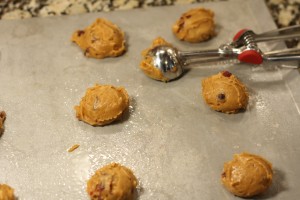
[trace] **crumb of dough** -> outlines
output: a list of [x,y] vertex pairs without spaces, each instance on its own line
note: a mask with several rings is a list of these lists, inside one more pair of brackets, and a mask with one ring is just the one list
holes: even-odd
[[272,165],[266,160],[260,156],[247,153],[235,154],[233,160],[224,164],[223,174],[222,172],[221,179],[223,184],[226,188],[228,190],[235,195],[241,197],[250,197],[258,195],[264,193],[268,189],[272,182],[273,173],[272,169]]
[[6,118],[6,113],[4,111],[0,111],[0,137],[4,131],[4,122]]
[[87,192],[89,195],[91,200],[96,200],[100,199],[107,200],[133,200],[135,195],[136,185],[137,187],[138,182],[132,171],[126,167],[116,163],[112,163],[103,167],[96,171],[94,175],[88,180],[87,185]]
[[14,193],[14,189],[9,186],[5,184],[0,184],[0,200],[14,200],[16,199]]
[[239,112],[241,110],[245,110],[247,106],[249,97],[247,90],[243,83],[238,79],[234,75],[227,71],[224,71],[217,74],[202,80],[202,95],[206,103],[214,110],[230,114]]
[[153,64],[152,57],[148,55],[148,52],[152,49],[158,46],[162,45],[167,46],[171,46],[171,47],[173,46],[162,38],[161,37],[157,37],[157,38],[153,40],[151,47],[148,48],[143,51],[142,52],[143,59],[140,64],[140,67],[145,74],[149,77],[153,79],[165,82],[168,82],[169,80],[168,78],[164,77],[160,70],[153,66]]
[[129,105],[129,97],[127,91],[122,87],[115,87],[111,85],[102,85],[96,84],[94,87],[88,88],[85,95],[80,102],[79,106],[75,106],[76,113],[76,117],[80,120],[85,122],[91,125],[95,126],[99,125],[100,126],[106,125],[116,120],[121,118],[122,114],[128,109]]
[[68,152],[72,152],[77,149],[80,145],[78,144],[76,144],[74,145],[68,149]]
[[205,41],[211,38],[215,35],[215,23],[213,18],[215,13],[208,9],[202,8],[196,8],[188,11],[182,14],[182,15],[176,22],[173,26],[172,29],[173,32],[178,39],[189,42],[194,43]]
[[126,51],[125,44],[125,34],[118,26],[107,20],[102,18],[98,18],[95,22],[83,30],[79,30],[73,33],[71,40],[77,44],[84,52],[84,55],[88,57],[98,58],[101,59],[107,57],[114,57],[122,55]]

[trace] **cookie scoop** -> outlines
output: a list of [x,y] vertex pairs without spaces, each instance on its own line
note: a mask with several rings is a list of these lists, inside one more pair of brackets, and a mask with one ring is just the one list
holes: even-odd
[[215,63],[234,60],[242,63],[246,63],[256,65],[262,64],[265,61],[287,61],[300,60],[300,48],[279,50],[268,52],[262,52],[257,44],[257,43],[275,40],[283,40],[295,38],[300,38],[300,24],[295,26],[275,30],[260,34],[255,34],[252,30],[243,29],[236,34],[232,42],[220,45],[217,49],[200,50],[192,51],[182,51],[170,45],[159,45],[152,48],[147,51],[147,62],[152,64],[151,65],[155,68],[160,71],[163,77],[161,80],[166,81],[164,80],[170,81],[179,78],[189,66],[199,64],[215,62]]
[[166,82],[170,80],[170,78],[166,76],[162,73],[162,70],[158,68],[153,64],[152,57],[152,56],[148,53],[152,51],[152,49],[157,47],[163,45],[167,47],[173,48],[172,45],[165,40],[161,37],[156,37],[158,38],[154,39],[150,47],[146,49],[142,52],[143,59],[140,64],[140,69],[149,77],[153,79],[161,81]]

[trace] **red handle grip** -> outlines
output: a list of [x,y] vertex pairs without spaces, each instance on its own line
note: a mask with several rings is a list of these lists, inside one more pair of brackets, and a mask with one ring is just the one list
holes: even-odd
[[238,60],[242,62],[254,64],[261,64],[263,62],[263,58],[262,58],[261,54],[254,50],[246,50],[244,51],[240,54],[238,56]]
[[234,38],[233,36],[233,41],[239,40],[237,39],[240,38],[241,35],[247,31],[249,30],[247,29],[243,29],[241,30],[235,34]]

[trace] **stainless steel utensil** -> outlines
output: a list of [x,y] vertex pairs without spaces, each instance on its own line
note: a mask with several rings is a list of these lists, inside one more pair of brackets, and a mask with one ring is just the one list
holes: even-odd
[[260,64],[264,61],[281,61],[300,60],[300,49],[296,48],[270,52],[262,52],[258,47],[257,43],[261,42],[292,39],[295,38],[300,38],[300,25],[296,25],[259,34],[256,34],[251,30],[244,29],[239,31],[234,37],[232,43],[223,44],[217,49],[194,51],[180,51],[175,48],[167,46],[158,46],[152,49],[147,54],[152,57],[153,66],[157,68],[162,72],[163,76],[170,80],[176,79],[182,75],[186,66],[195,63],[202,63],[214,61],[224,61],[232,59],[236,59],[241,62],[252,64]]

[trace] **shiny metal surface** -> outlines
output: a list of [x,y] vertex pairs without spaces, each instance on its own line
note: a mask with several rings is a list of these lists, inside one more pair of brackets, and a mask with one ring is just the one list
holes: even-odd
[[[217,50],[212,50],[190,51],[179,51],[173,47],[167,46],[159,46],[152,49],[147,54],[152,57],[153,66],[160,70],[164,77],[168,78],[169,80],[173,80],[178,78],[184,73],[185,67],[190,64],[196,64],[210,62],[221,61],[226,60],[220,55],[221,50],[215,49]],[[231,54],[234,51],[230,51]],[[225,53],[221,54],[225,56]]]
[[[298,63],[300,63],[300,48],[293,48],[289,49],[281,50],[271,51],[264,54],[264,59],[268,60],[269,61],[298,61]],[[297,65],[299,66],[299,64]]]
[[148,53],[152,58],[153,66],[160,70],[162,72],[163,76],[171,80],[175,79],[179,77],[183,74],[185,62],[183,57],[179,55],[177,50],[171,47],[165,46],[159,46],[150,50]]
[[[141,52],[149,46],[154,38],[161,36],[176,47],[190,51],[213,48],[230,38],[247,22],[247,27],[262,32],[273,29],[275,25],[266,7],[262,5],[261,0],[231,0],[221,2],[139,9],[124,11],[93,13],[81,15],[43,18],[39,19],[0,21],[0,110],[6,110],[5,132],[0,139],[0,182],[8,184],[14,188],[19,200],[88,200],[86,189],[86,182],[97,169],[111,162],[117,162],[132,169],[140,184],[139,200],[242,200],[227,192],[220,182],[223,164],[232,158],[233,154],[245,151],[263,156],[274,165],[274,181],[270,190],[256,199],[279,200],[294,200],[300,197],[300,160],[300,95],[299,91],[300,79],[300,70],[278,69],[277,64],[254,66],[239,64],[208,65],[203,69],[192,68],[183,75],[180,80],[164,84],[150,79],[140,70]],[[78,104],[87,89],[97,83],[125,87],[130,97],[129,113],[119,122],[103,127],[93,127],[77,120],[75,116],[74,106]],[[128,50],[123,56],[101,60],[86,58],[78,47],[70,42],[70,37],[74,31],[89,25],[98,17],[106,18],[116,24],[126,33]],[[201,96],[201,79],[225,70],[232,72],[249,88],[250,96],[248,111],[234,115],[228,115],[212,111],[205,103]],[[220,29],[217,37],[205,43],[192,45],[176,40],[170,28],[180,14],[194,7],[204,7],[215,11],[215,19]],[[281,43],[273,44],[261,43],[263,50],[268,51],[284,48]],[[70,154],[67,150],[76,143],[81,146]]]
[[280,40],[286,40],[291,39],[300,38],[300,25],[296,25],[288,27],[272,30],[273,31],[268,31],[264,33],[259,34],[255,34],[254,39],[254,41],[258,43],[259,42],[273,41]]
[[222,45],[217,49],[208,50],[184,51],[180,51],[172,47],[166,46],[159,46],[150,50],[147,54],[152,57],[153,66],[160,70],[164,76],[170,80],[178,79],[184,72],[188,65],[193,64],[193,65],[201,63],[205,63],[218,62],[223,61],[230,60],[236,57],[241,52],[241,48],[234,48],[230,45]]

